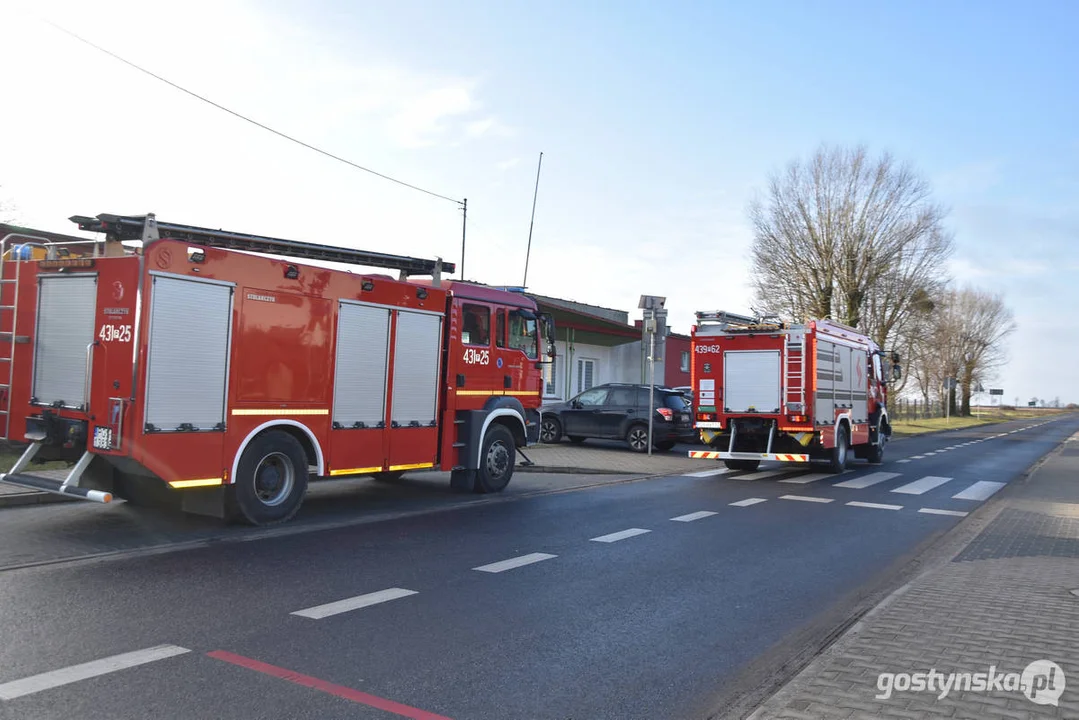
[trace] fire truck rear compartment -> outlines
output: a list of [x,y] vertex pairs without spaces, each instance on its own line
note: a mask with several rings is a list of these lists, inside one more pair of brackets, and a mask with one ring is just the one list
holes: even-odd
[[41,275],[38,280],[38,307],[33,368],[32,403],[44,406],[84,409],[89,399],[88,368],[92,350],[97,294],[97,277],[91,274],[72,275]]

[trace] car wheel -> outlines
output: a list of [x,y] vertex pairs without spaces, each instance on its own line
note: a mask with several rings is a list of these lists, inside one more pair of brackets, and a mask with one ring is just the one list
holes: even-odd
[[540,432],[540,443],[551,444],[557,443],[561,440],[562,432],[561,425],[557,418],[553,416],[545,416],[542,421]]
[[647,426],[636,424],[631,426],[627,432],[626,441],[631,450],[635,452],[646,452],[648,449],[648,430]]

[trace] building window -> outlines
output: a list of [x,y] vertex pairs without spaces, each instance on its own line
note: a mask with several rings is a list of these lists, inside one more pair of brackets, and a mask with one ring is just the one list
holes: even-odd
[[560,374],[557,369],[558,364],[562,358],[556,357],[554,361],[546,365],[545,391],[544,392],[545,396],[551,396],[562,397],[557,385],[557,381]]
[[580,393],[591,388],[595,385],[595,371],[596,361],[592,359],[586,359],[582,358],[577,360],[577,393]]
[[490,346],[490,311],[488,307],[474,304],[464,304],[462,310],[463,314],[462,333],[462,342],[467,345]]
[[681,357],[680,368],[682,372],[690,372],[690,351],[681,351]]

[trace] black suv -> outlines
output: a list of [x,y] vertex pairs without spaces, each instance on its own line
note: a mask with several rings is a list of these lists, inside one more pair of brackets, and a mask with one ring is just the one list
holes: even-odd
[[[636,452],[645,452],[648,448],[648,421],[649,389],[647,385],[608,383],[585,391],[566,402],[544,405],[540,409],[542,416],[540,441],[544,443],[558,443],[564,435],[574,442],[580,442],[587,438],[622,439]],[[693,427],[691,409],[684,395],[679,391],[657,386],[654,391],[653,446],[660,450],[670,450],[677,442],[692,442],[696,434]]]

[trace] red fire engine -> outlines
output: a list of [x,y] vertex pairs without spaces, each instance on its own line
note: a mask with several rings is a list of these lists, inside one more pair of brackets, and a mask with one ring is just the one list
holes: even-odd
[[[3,397],[5,438],[31,443],[19,462],[0,481],[103,503],[116,496],[138,503],[170,502],[191,513],[240,518],[254,525],[286,521],[298,511],[310,479],[364,475],[395,481],[404,471],[435,468],[450,472],[454,489],[486,493],[501,491],[511,479],[518,451],[538,439],[542,366],[553,354],[553,322],[523,293],[441,278],[456,268],[452,263],[157,222],[153,214],[138,216],[71,217],[81,230],[104,232],[104,240],[61,243],[22,232],[4,237],[0,362],[8,364]],[[64,458],[75,463],[65,480],[52,481],[25,472],[35,457]],[[396,270],[400,275],[360,274],[296,262],[292,258]]]
[[898,353],[885,353],[868,337],[854,329],[827,319],[792,325],[771,317],[755,318],[724,312],[699,312],[692,333],[692,380],[695,393],[695,417],[702,441],[716,450],[690,452],[690,457],[723,460],[729,469],[756,470],[762,460],[793,462],[828,461],[831,472],[840,473],[847,467],[848,450],[872,463],[882,462],[884,447],[891,434],[887,406],[887,381],[901,377]]

